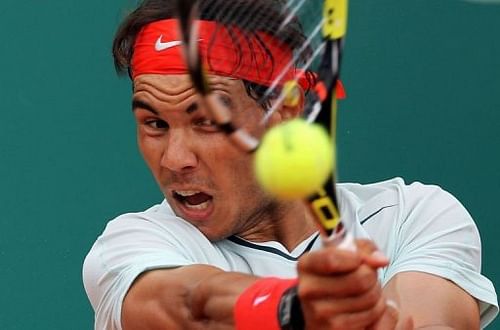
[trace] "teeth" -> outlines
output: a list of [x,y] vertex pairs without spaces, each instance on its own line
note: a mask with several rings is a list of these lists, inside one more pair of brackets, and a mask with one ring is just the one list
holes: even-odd
[[197,205],[192,205],[188,203],[184,203],[185,206],[190,209],[198,210],[202,210],[207,208],[209,204],[210,201],[207,201]]
[[180,195],[184,197],[186,197],[194,195],[198,193],[200,193],[200,191],[174,191],[179,195]]

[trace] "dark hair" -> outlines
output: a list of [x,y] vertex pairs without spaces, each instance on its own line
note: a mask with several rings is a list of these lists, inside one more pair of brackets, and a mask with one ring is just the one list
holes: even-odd
[[[199,0],[199,7],[200,19],[215,21],[224,25],[230,31],[231,27],[235,27],[244,32],[246,37],[256,37],[269,56],[270,60],[274,62],[273,55],[268,50],[265,43],[261,41],[256,32],[266,32],[285,44],[294,52],[304,44],[305,40],[298,18],[293,20],[283,28],[279,27],[285,19],[284,0],[231,0],[231,14],[227,16],[228,0]],[[113,53],[115,67],[118,73],[130,72],[130,66],[134,49],[134,45],[137,35],[144,26],[152,22],[164,19],[175,18],[177,13],[176,0],[144,0],[135,10],[128,15],[118,29],[113,42]],[[269,98],[262,99],[266,96],[274,97],[266,94],[268,87],[244,80],[245,87],[249,96],[255,99],[265,110],[269,105]],[[296,65],[304,60],[311,53],[307,51],[298,56]],[[258,14],[260,19],[242,19],[242,17],[252,17]]]

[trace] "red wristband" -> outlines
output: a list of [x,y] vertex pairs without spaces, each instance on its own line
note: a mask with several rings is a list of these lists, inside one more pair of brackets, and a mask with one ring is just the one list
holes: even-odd
[[285,291],[298,283],[297,279],[263,278],[254,283],[241,294],[238,299],[234,308],[234,317],[236,330],[280,330],[278,318],[278,307],[281,299]]

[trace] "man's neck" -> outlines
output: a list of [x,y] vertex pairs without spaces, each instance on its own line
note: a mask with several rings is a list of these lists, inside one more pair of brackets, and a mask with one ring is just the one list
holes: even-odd
[[288,251],[292,251],[296,247],[302,242],[313,234],[317,229],[312,216],[302,201],[294,201],[281,204],[279,209],[273,214],[261,219],[252,226],[239,233],[238,236],[252,242],[257,242],[276,241],[281,243]]

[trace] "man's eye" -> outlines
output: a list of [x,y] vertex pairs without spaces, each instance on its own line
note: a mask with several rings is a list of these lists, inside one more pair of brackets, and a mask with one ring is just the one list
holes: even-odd
[[212,126],[216,125],[212,120],[206,119],[201,120],[198,124],[198,125],[203,126]]
[[218,95],[218,100],[222,106],[229,108],[232,108],[233,106],[232,100],[229,97],[225,95]]
[[209,119],[201,119],[196,122],[196,124],[197,126],[203,128],[203,129],[207,129],[213,131],[217,131],[218,129],[218,125],[213,121]]
[[166,129],[168,128],[168,124],[165,121],[156,119],[154,120],[149,120],[145,122],[146,125],[152,128],[157,129]]

